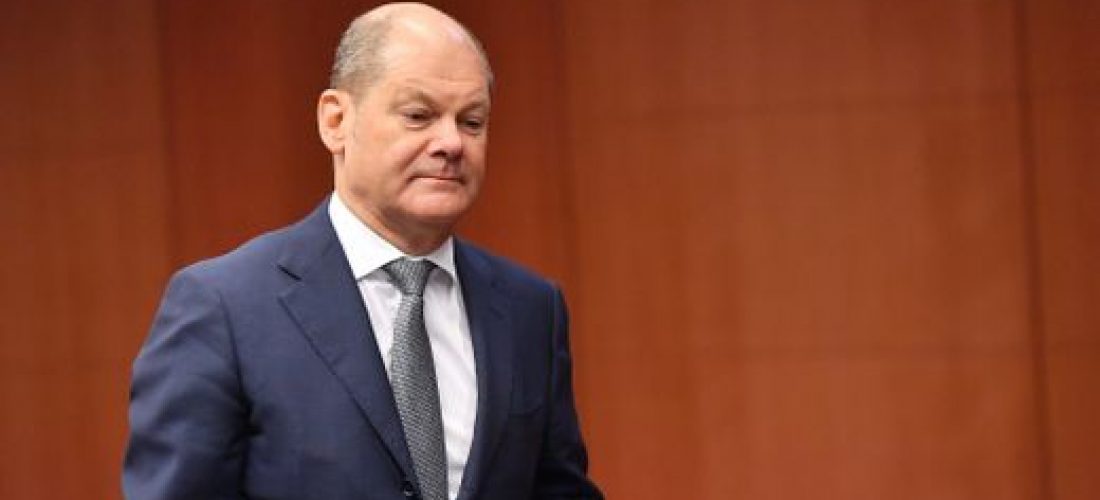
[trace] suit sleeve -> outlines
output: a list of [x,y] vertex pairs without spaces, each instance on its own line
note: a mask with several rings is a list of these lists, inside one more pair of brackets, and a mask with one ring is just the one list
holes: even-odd
[[123,487],[126,498],[131,500],[206,499],[240,499],[245,430],[247,413],[239,381],[231,328],[221,298],[213,288],[203,284],[186,269],[171,280],[148,337],[134,363],[129,414],[130,432],[123,473]]
[[587,476],[587,452],[581,435],[575,406],[572,382],[572,366],[568,335],[568,315],[562,294],[556,287],[553,294],[552,362],[550,410],[543,450],[536,476],[534,498],[539,499],[603,499],[602,493]]

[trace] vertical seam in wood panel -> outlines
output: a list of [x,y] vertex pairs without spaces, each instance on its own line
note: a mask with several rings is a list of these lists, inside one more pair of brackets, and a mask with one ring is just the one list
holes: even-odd
[[1031,82],[1030,39],[1028,25],[1026,0],[1015,0],[1014,6],[1017,95],[1017,103],[1019,111],[1019,134],[1022,198],[1024,209],[1024,223],[1023,234],[1026,270],[1025,274],[1028,293],[1028,318],[1033,366],[1034,403],[1039,462],[1040,491],[1047,500],[1056,500],[1053,481],[1053,451],[1050,422],[1049,369],[1047,361],[1045,322],[1043,303],[1041,247],[1039,216],[1039,201],[1032,89]]
[[[574,186],[575,178],[570,135],[568,102],[570,102],[568,61],[566,55],[566,30],[564,24],[564,10],[567,2],[551,2],[550,18],[551,22],[553,56],[553,64],[557,69],[557,91],[555,97],[559,100],[554,118],[559,128],[556,137],[556,148],[560,162],[559,200],[564,212],[562,218],[564,225],[563,232],[565,266],[569,281],[576,285],[580,280],[579,222],[576,196]],[[575,295],[580,293],[580,285],[574,287],[571,293]]]
[[177,161],[173,146],[174,125],[172,88],[174,89],[169,46],[171,40],[168,31],[169,20],[166,6],[168,2],[157,1],[154,7],[155,24],[157,31],[157,62],[161,85],[159,102],[162,125],[161,151],[163,156],[163,167],[165,171],[163,176],[165,199],[163,204],[165,212],[164,240],[168,246],[167,255],[169,262],[169,274],[174,273],[181,265],[182,256],[179,238],[181,231],[180,201],[175,180],[178,176]]

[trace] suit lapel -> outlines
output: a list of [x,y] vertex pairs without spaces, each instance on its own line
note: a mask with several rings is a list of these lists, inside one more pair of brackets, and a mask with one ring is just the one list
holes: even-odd
[[279,267],[299,280],[279,297],[317,353],[346,388],[406,476],[415,476],[383,362],[359,291],[343,251],[328,218],[326,201],[313,214],[294,228],[291,240],[279,262]]
[[468,499],[474,495],[488,470],[491,457],[507,421],[512,381],[512,336],[505,304],[508,300],[503,284],[498,281],[487,260],[456,239],[455,244],[455,257],[473,344],[478,388],[478,407],[472,447],[467,461],[459,500]]
[[[356,283],[328,216],[327,199],[314,213],[292,228],[287,246],[278,262],[279,267],[299,280],[280,295],[280,299],[318,355],[345,387],[407,477],[415,476],[381,355]],[[485,258],[456,238],[455,256],[473,343],[478,389],[477,414],[472,447],[468,458],[459,499],[467,499],[474,495],[488,470],[490,461],[507,421],[512,389],[513,341],[506,305],[509,299],[504,284],[500,282]]]

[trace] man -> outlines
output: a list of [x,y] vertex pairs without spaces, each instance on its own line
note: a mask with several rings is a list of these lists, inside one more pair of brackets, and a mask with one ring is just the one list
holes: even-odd
[[131,431],[123,478],[126,497],[134,499],[454,499],[603,498],[586,476],[586,455],[574,408],[565,309],[559,289],[534,275],[451,236],[456,221],[474,202],[483,178],[492,78],[488,62],[476,39],[458,23],[437,10],[420,4],[388,4],[366,13],[351,24],[338,47],[331,88],[320,94],[317,116],[321,138],[333,156],[335,193],[311,215],[294,225],[260,237],[226,255],[185,268],[172,278],[147,340],[134,364],[130,414]]

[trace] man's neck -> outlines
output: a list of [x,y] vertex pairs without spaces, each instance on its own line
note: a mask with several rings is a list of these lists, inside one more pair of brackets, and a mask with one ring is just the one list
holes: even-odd
[[399,250],[407,255],[414,256],[421,256],[429,254],[439,248],[452,235],[452,226],[440,226],[418,223],[411,221],[391,220],[380,217],[372,211],[360,208],[348,202],[347,197],[337,195],[348,210],[366,226]]

